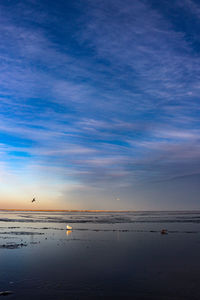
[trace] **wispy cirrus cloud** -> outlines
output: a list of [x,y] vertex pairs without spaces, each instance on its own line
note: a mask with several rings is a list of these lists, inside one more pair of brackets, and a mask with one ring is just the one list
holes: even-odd
[[[6,164],[10,171],[20,170],[22,176],[24,170],[35,175],[49,173],[55,181],[63,183],[57,186],[58,190],[65,191],[65,182],[73,182],[73,186],[85,191],[89,188],[111,190],[118,187],[130,189],[139,184],[145,185],[149,182],[164,181],[183,175],[188,176],[200,173],[199,138],[200,129],[199,122],[199,99],[200,59],[196,43],[198,32],[198,4],[190,0],[155,5],[154,1],[133,1],[125,0],[93,1],[87,0],[74,3],[65,3],[63,7],[52,3],[47,7],[44,2],[35,0],[12,4],[7,2],[1,3],[0,34],[1,38],[0,55],[1,60],[0,67],[0,130],[1,134],[0,147],[1,162]],[[174,22],[173,13],[188,15],[182,22]],[[191,36],[185,22],[190,22],[194,14],[197,20],[191,29]]]

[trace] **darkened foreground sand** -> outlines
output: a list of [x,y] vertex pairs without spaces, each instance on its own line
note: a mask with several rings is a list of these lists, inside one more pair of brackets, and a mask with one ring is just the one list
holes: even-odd
[[[120,213],[71,212],[67,213],[43,212],[0,212],[0,297],[8,299],[81,299],[149,299],[153,300],[184,299],[200,299],[200,261],[199,257],[200,249],[200,212],[171,212],[167,213],[151,212],[136,213],[132,212]],[[66,230],[66,224],[72,225],[72,230]],[[161,234],[162,228],[167,229],[167,234]]]

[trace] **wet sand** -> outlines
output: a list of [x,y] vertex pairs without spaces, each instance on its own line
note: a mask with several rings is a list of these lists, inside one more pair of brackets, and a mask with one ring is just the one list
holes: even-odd
[[[200,262],[199,258],[200,248],[200,212],[168,212],[164,213],[154,212],[127,213],[83,212],[5,212],[0,212],[0,296],[11,299],[122,299],[200,299]],[[72,230],[66,230],[66,224],[72,226]],[[167,229],[167,234],[161,234],[161,229]],[[1,292],[12,292],[5,295]]]

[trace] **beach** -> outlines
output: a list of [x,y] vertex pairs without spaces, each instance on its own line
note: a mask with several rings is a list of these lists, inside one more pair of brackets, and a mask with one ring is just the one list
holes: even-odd
[[[129,299],[200,299],[199,279],[200,275],[200,212],[102,212],[56,212],[0,211],[0,292],[10,291],[6,296],[9,299]],[[161,229],[166,229],[166,234],[161,234]],[[66,230],[66,225],[71,226],[71,230]]]

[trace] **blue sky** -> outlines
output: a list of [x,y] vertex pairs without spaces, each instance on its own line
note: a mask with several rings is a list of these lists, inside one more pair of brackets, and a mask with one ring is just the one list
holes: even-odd
[[57,1],[43,0],[11,1],[5,0],[0,3],[0,145],[0,196],[3,208],[32,208],[28,200],[35,195],[39,200],[33,208],[82,209],[199,209],[200,149],[199,97],[200,87],[200,4],[193,0],[166,1],[108,0]]

